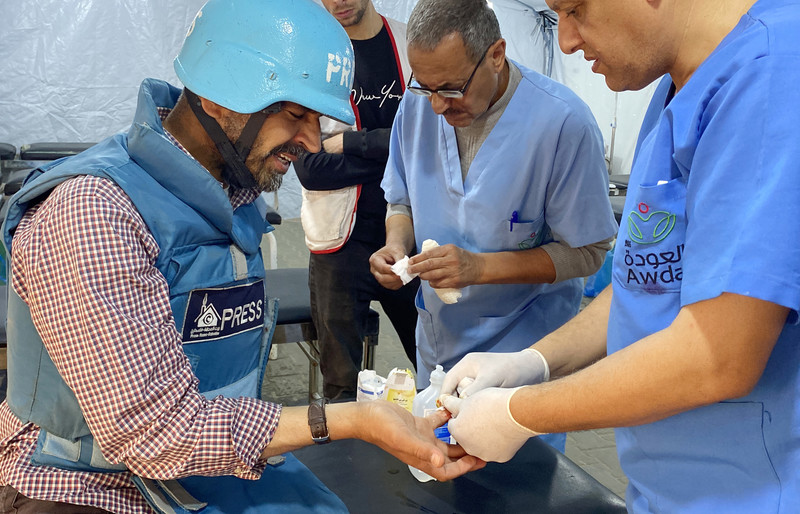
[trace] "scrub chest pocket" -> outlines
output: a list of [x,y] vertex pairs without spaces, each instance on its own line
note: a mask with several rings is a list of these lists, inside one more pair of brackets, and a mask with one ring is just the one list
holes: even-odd
[[550,238],[550,231],[545,222],[544,215],[540,215],[533,220],[523,218],[515,210],[508,219],[501,222],[497,233],[499,251],[508,250],[512,251],[532,249],[541,246],[544,242],[548,242]]
[[655,185],[640,185],[632,198],[630,191],[621,225],[614,258],[614,275],[616,282],[627,289],[643,291],[653,294],[680,291],[682,282],[682,263],[686,230],[685,202],[686,194],[686,184],[683,178],[661,181]]

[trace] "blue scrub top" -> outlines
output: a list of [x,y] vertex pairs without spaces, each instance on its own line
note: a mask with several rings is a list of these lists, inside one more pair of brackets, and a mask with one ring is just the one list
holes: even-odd
[[[455,130],[433,111],[427,98],[409,94],[404,95],[392,130],[389,159],[382,184],[388,202],[411,206],[417,249],[428,238],[442,245],[450,243],[472,252],[492,252],[529,249],[552,240],[551,231],[575,248],[615,236],[617,228],[608,198],[608,187],[601,134],[588,107],[566,87],[517,64],[523,76],[506,109],[476,155],[465,180],[462,176]],[[424,280],[417,297],[419,319],[417,330],[419,387],[427,386],[429,372],[439,363],[447,370],[470,351],[514,351],[523,349],[572,318],[579,309],[583,279],[573,279],[554,284],[514,284],[469,286],[462,290],[463,297],[455,304],[445,305]]]
[[800,512],[800,331],[796,323],[800,300],[800,136],[796,123],[800,117],[800,4],[796,1],[763,0],[755,4],[679,92],[669,99],[672,82],[667,76],[656,91],[642,127],[614,258],[613,285],[614,293],[608,330],[609,354],[670,325],[681,307],[729,292],[766,300],[793,309],[758,385],[748,396],[689,411],[652,424],[616,430],[620,463],[630,480],[626,499],[633,512]]

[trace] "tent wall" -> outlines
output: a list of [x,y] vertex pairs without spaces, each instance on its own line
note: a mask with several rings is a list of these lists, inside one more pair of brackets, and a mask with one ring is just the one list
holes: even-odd
[[0,90],[0,140],[18,146],[39,141],[93,142],[128,126],[135,107],[139,82],[148,76],[177,82],[172,67],[172,59],[179,49],[186,30],[203,0],[185,0],[177,2],[118,0],[16,0],[3,2],[3,21],[0,25],[0,46],[4,67]]
[[[135,107],[138,84],[146,77],[160,78],[178,85],[171,62],[178,51],[187,27],[204,0],[182,0],[178,2],[155,0],[17,0],[4,2],[3,22],[0,26],[0,52],[5,64],[0,85],[0,140],[17,146],[41,141],[94,142],[128,127]],[[567,84],[585,100],[592,110],[604,135],[612,173],[627,173],[644,108],[652,91],[616,94],[607,89],[601,77],[593,76],[587,63],[579,56],[564,56],[558,49],[554,17],[542,0],[492,0],[511,58]],[[300,204],[299,183],[291,171],[273,202],[284,217],[298,217]],[[406,21],[417,0],[373,0],[382,14]]]

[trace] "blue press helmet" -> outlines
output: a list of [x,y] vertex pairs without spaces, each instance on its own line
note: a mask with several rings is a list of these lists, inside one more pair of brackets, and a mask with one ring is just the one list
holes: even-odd
[[310,0],[209,0],[196,15],[174,64],[175,73],[187,89],[232,111],[247,114],[259,111],[278,102],[290,101],[349,124],[355,121],[349,98],[354,75],[354,54],[349,38],[339,23],[321,6]]

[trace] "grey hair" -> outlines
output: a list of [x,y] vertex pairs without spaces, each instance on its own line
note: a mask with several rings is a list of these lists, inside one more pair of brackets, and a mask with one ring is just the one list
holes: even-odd
[[460,35],[466,48],[468,56],[473,62],[477,62],[490,45],[501,38],[500,27],[494,12],[484,0],[419,0],[411,13],[407,26],[407,44],[424,51],[430,51],[436,48],[443,38],[455,32]]

